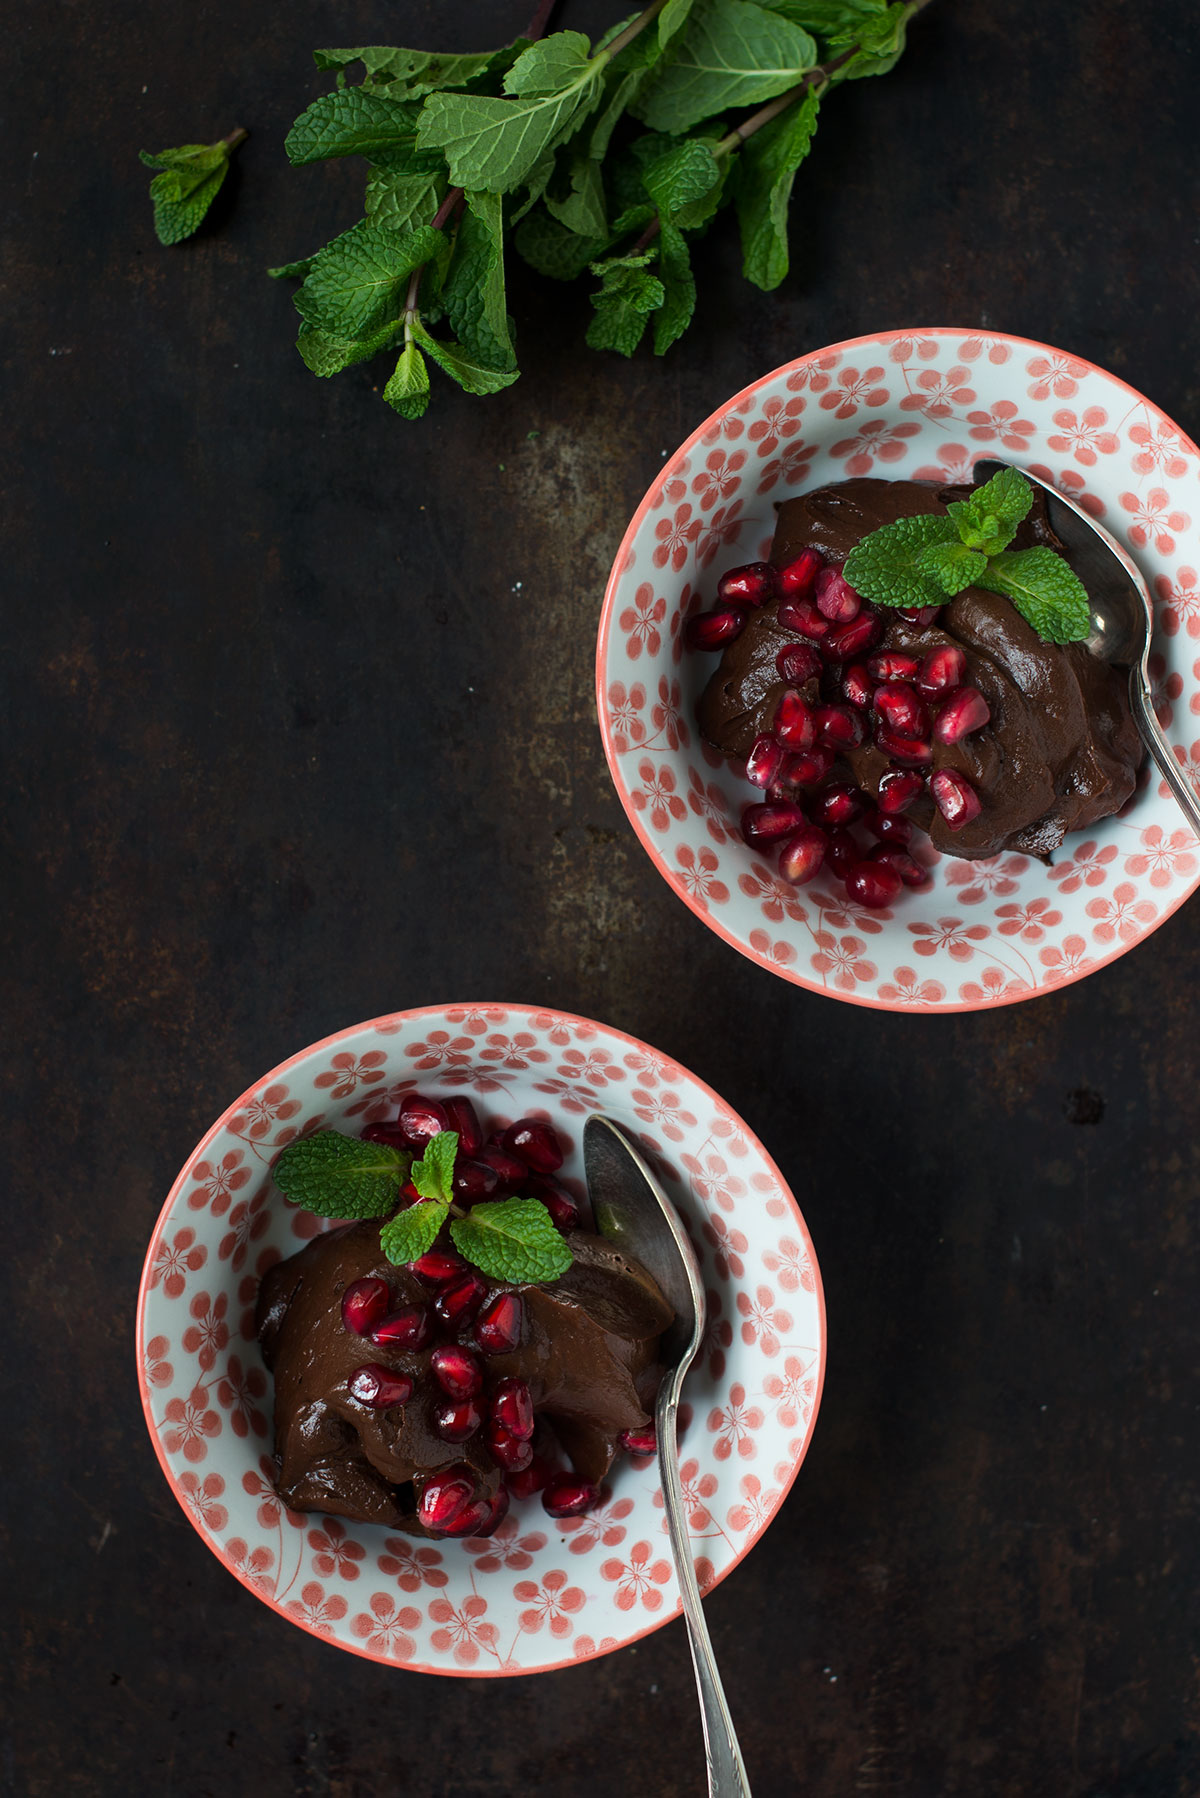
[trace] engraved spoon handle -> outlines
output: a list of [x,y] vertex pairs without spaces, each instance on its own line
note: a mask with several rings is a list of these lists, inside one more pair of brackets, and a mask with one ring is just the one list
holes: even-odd
[[709,1798],[750,1798],[750,1788],[707,1629],[693,1564],[678,1462],[677,1419],[682,1370],[662,1380],[656,1406],[658,1456],[668,1529],[677,1574],[697,1686],[705,1745]]
[[1136,665],[1130,669],[1130,700],[1134,719],[1144,742],[1196,835],[1200,839],[1200,800],[1175,755],[1154,713],[1146,680],[1140,668]]

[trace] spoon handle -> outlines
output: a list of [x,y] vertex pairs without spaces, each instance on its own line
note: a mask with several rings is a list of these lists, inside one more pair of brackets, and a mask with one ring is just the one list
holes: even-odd
[[668,1529],[682,1601],[697,1686],[705,1745],[709,1798],[750,1798],[750,1787],[708,1633],[692,1559],[678,1459],[677,1418],[681,1380],[676,1376],[662,1380],[656,1406],[658,1456]]
[[1175,755],[1154,713],[1150,698],[1147,676],[1136,664],[1130,671],[1130,699],[1133,716],[1143,740],[1196,835],[1200,839],[1200,800]]

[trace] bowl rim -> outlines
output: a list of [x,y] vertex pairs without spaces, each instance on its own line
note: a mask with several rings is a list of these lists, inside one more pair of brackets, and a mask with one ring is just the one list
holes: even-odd
[[[597,1646],[590,1653],[533,1667],[460,1668],[408,1662],[400,1664],[368,1647],[330,1638],[304,1620],[281,1608],[225,1557],[183,1496],[154,1422],[144,1354],[146,1312],[155,1251],[195,1163],[251,1095],[308,1059],[367,1029],[431,1018],[444,1019],[448,1012],[497,1009],[531,1018],[551,1012],[565,1022],[595,1030],[633,1048],[663,1054],[623,1029],[542,1003],[492,1001],[450,1001],[389,1012],[334,1031],[286,1058],[250,1085],[220,1113],[183,1162],[153,1225],[143,1262],[136,1303],[134,1341],[139,1393],[147,1429],[160,1469],[182,1513],[220,1566],[277,1616],[327,1646],[402,1672],[463,1679],[510,1678],[569,1670],[636,1643],[682,1615],[682,1601],[612,1647]],[[705,1598],[737,1568],[774,1521],[791,1491],[809,1450],[822,1401],[828,1354],[827,1318],[823,1279],[809,1226],[789,1184],[753,1129],[714,1088],[673,1057],[666,1057],[718,1107],[738,1121],[750,1146],[773,1177],[810,1251],[818,1318],[818,1368],[811,1412],[799,1452],[770,1513],[705,1590]]]
[[732,410],[771,382],[815,360],[868,345],[883,345],[914,338],[979,337],[1063,358],[1107,380],[1169,424],[1191,453],[1200,459],[1200,447],[1164,411],[1132,385],[1081,355],[1029,337],[981,326],[923,326],[911,325],[870,332],[809,350],[756,378],[721,403],[664,459],[663,466],[650,483],[623,534],[607,580],[597,635],[594,696],[606,764],[625,815],[655,868],[674,894],[708,929],[756,965],[806,991],[868,1010],[932,1016],[997,1009],[1057,993],[1106,968],[1156,932],[1200,887],[1200,872],[1138,935],[1050,986],[974,1000],[943,1001],[933,1008],[824,987],[797,969],[778,965],[750,945],[672,879],[658,846],[632,805],[630,795],[619,774],[619,762],[606,711],[608,653],[626,556],[659,492],[666,469],[691,449]]

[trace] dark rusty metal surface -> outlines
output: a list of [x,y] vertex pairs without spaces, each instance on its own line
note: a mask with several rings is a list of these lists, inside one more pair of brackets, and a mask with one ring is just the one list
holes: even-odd
[[[526,375],[487,403],[439,387],[427,421],[406,427],[374,396],[377,368],[316,382],[294,356],[290,299],[262,267],[310,249],[354,216],[354,168],[287,169],[282,132],[323,83],[308,58],[321,41],[501,42],[523,22],[521,5],[215,0],[203,5],[19,9],[8,25],[3,565],[7,602],[7,1137],[14,1163],[3,1273],[15,1415],[6,1453],[8,1663],[4,1792],[339,1798],[698,1793],[702,1766],[682,1627],[580,1669],[512,1682],[429,1680],[335,1653],[271,1616],[200,1546],[155,1467],[133,1383],[132,1312],[144,1243],[176,1167],[222,1105],[283,1055],[337,1027],[390,1008],[461,997],[543,999],[612,1021],[698,1069],[763,1134],[806,1207],[827,1282],[831,1357],[823,1410],[802,1479],[766,1539],[707,1604],[757,1797],[1192,1798],[1200,1791],[1196,1013],[1196,905],[1183,909],[1137,952],[1071,990],[986,1016],[881,1017],[785,986],[728,950],[673,898],[627,829],[607,779],[590,701],[594,626],[610,553],[663,452],[736,387],[799,351],[882,325],[948,322],[1008,329],[1069,347],[1132,381],[1194,433],[1200,423],[1200,278],[1194,209],[1200,36],[1191,3],[938,0],[896,74],[837,96],[799,186],[793,277],[774,297],[744,286],[726,227],[702,248],[699,322],[665,364],[583,352],[586,298],[515,279]],[[216,226],[182,249],[157,247],[136,150],[252,127]],[[559,19],[595,31],[620,8],[570,0]]]

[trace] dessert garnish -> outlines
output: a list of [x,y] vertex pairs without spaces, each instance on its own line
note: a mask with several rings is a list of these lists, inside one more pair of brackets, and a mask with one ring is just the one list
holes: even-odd
[[369,1124],[359,1139],[323,1130],[290,1144],[275,1164],[276,1179],[290,1200],[345,1223],[266,1272],[256,1314],[264,1356],[275,1377],[275,1420],[280,1494],[294,1509],[332,1512],[428,1535],[487,1535],[499,1524],[511,1501],[538,1493],[551,1516],[579,1515],[597,1501],[600,1483],[617,1453],[654,1453],[653,1404],[659,1378],[656,1346],[674,1313],[641,1265],[584,1226],[577,1199],[559,1178],[563,1151],[550,1124],[531,1116],[487,1135],[471,1101],[409,1095],[394,1120]]
[[1068,833],[1118,811],[1132,793],[1143,752],[1122,671],[1090,654],[1082,642],[1091,622],[1088,594],[1049,525],[1044,498],[1014,469],[1005,469],[976,489],[859,477],[802,494],[782,504],[770,559],[730,570],[718,582],[716,607],[689,619],[686,638],[696,650],[721,650],[722,660],[699,699],[698,718],[703,737],[740,763],[759,798],[742,812],[742,837],[798,885],[827,868],[860,906],[880,909],[929,879],[913,829],[925,829],[937,850],[972,860],[1010,849],[1046,858]]

